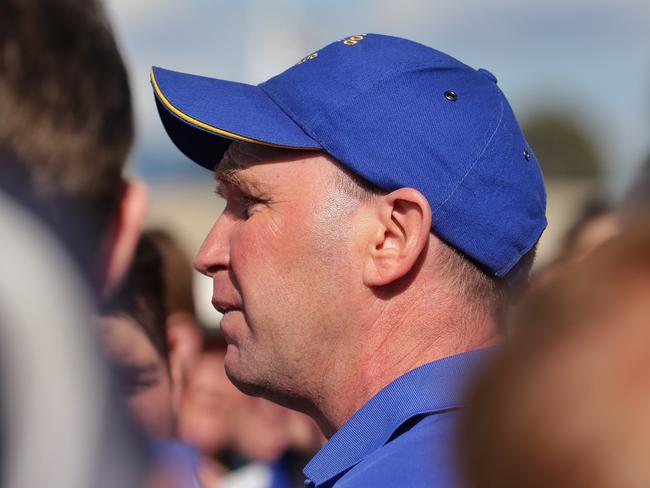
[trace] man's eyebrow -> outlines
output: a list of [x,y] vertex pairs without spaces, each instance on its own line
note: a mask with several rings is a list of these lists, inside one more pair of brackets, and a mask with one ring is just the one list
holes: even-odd
[[216,189],[217,193],[222,196],[221,185],[225,184],[247,192],[252,192],[258,194],[264,194],[265,192],[260,184],[249,176],[243,174],[243,170],[239,168],[233,167],[224,160],[222,163],[227,163],[222,166],[221,163],[214,173],[217,188]]
[[215,171],[214,178],[217,183],[225,183],[233,185],[238,186],[241,180],[241,170],[233,168],[225,168],[220,165]]
[[243,171],[249,166],[259,159],[245,152],[242,148],[235,144],[231,144],[224,154],[215,171],[214,175],[217,185],[217,193],[220,193],[219,184],[226,184],[245,191],[260,194],[266,193],[263,185],[250,175],[244,174]]

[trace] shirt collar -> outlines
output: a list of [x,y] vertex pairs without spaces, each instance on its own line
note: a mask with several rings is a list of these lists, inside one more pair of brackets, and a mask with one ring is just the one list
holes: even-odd
[[468,378],[492,349],[488,348],[455,355],[423,365],[399,377],[386,386],[355,413],[305,467],[304,473],[316,486],[320,485],[345,472],[361,461],[368,455],[385,444],[400,426],[413,417],[462,407],[463,394]]

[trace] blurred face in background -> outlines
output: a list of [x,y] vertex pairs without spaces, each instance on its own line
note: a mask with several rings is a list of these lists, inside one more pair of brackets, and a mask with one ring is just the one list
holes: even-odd
[[310,459],[320,450],[325,443],[326,439],[313,419],[305,414],[294,410],[287,409],[288,417],[288,421],[289,443],[293,451],[301,454]]
[[585,223],[575,237],[570,250],[571,254],[570,259],[577,261],[585,258],[601,245],[619,234],[621,230],[621,224],[613,211],[596,217]]
[[236,430],[234,434],[234,449],[245,458],[270,463],[279,459],[289,447],[289,410],[262,398],[254,397],[244,397],[243,407],[238,413],[236,424]]
[[180,437],[206,454],[217,454],[230,447],[233,440],[234,430],[233,423],[238,411],[242,406],[244,397],[227,378],[224,368],[224,351],[210,351],[204,353],[192,369],[180,404],[178,429]]
[[101,318],[101,331],[110,360],[117,370],[127,405],[132,414],[149,438],[158,440],[174,437],[175,417],[172,405],[172,383],[168,366],[163,358],[155,348],[143,329],[134,319],[127,315],[114,315]]
[[174,408],[178,410],[193,367],[201,356],[202,341],[201,332],[193,314],[184,312],[178,312],[168,315],[166,322],[169,348],[170,364],[171,371],[174,384]]
[[224,369],[225,350],[212,350],[204,353],[192,370],[189,381],[184,393],[179,414],[179,434],[183,440],[195,446],[205,454],[217,456],[231,450],[245,459],[267,462],[273,462],[280,458],[288,448],[290,435],[289,421],[290,417],[289,410],[262,398],[248,396],[240,392],[229,380]]
[[178,410],[185,386],[191,369],[201,355],[203,338],[201,330],[195,315],[193,288],[193,272],[190,258],[186,254],[180,242],[174,235],[164,228],[149,228],[144,234],[154,245],[160,257],[160,270],[164,286],[164,290],[166,310],[166,328],[170,367],[174,386],[174,407]]

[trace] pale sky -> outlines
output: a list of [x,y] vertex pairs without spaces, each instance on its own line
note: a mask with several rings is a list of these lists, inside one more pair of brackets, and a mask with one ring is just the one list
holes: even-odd
[[179,173],[191,176],[198,174],[166,138],[156,114],[148,78],[151,65],[254,84],[286,69],[305,55],[339,38],[363,32],[376,32],[409,38],[446,52],[476,68],[485,67],[495,74],[521,122],[542,108],[559,109],[576,118],[595,138],[608,164],[608,184],[613,194],[620,192],[650,149],[650,0],[544,0],[444,1],[416,0],[311,0],[251,0],[232,2],[219,0],[105,0],[130,70],[140,136],[135,156],[135,171],[151,179]]

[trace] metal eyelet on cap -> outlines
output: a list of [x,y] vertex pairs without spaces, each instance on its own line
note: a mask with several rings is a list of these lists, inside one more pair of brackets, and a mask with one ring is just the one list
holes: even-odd
[[456,101],[457,99],[457,95],[454,91],[448,90],[444,93],[445,98],[450,101]]
[[529,149],[524,149],[523,154],[526,161],[530,161],[531,158],[530,153],[528,150]]

